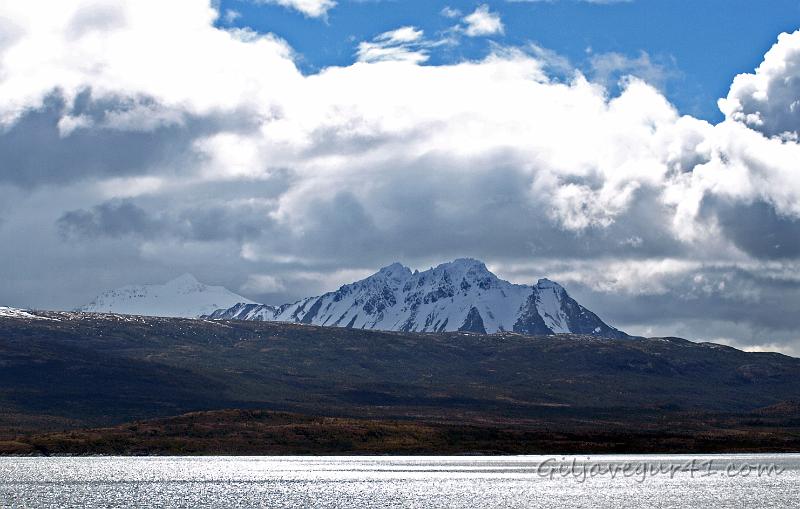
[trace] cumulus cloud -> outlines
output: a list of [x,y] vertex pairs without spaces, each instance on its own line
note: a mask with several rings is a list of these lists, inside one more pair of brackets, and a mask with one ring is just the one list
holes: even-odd
[[462,19],[465,24],[464,32],[467,36],[472,37],[486,36],[500,34],[504,33],[504,26],[499,14],[490,10],[488,4],[483,4],[475,8],[477,9]]
[[[629,78],[613,91],[602,77],[566,71],[567,61],[533,48],[497,48],[483,60],[424,66],[429,43],[420,29],[407,25],[360,45],[356,63],[305,75],[298,71],[291,48],[280,37],[214,26],[219,15],[207,0],[49,2],[33,0],[1,5],[0,21],[14,30],[0,32],[0,206],[4,221],[0,234],[2,302],[19,305],[72,307],[113,285],[163,278],[187,271],[274,302],[317,293],[397,259],[421,268],[457,256],[483,257],[499,274],[525,283],[545,275],[565,283],[577,298],[620,327],[675,331],[664,315],[697,327],[702,318],[719,325],[696,332],[755,345],[757,330],[768,331],[773,344],[789,342],[800,302],[796,299],[800,205],[798,122],[793,109],[794,68],[800,37],[783,35],[754,74],[737,77],[723,106],[727,119],[716,125],[679,113],[648,79]],[[652,59],[599,61],[596,67],[634,74]],[[733,338],[733,322],[754,334]]]
[[[302,77],[291,59],[289,46],[275,36],[260,36],[245,30],[220,30],[212,27],[218,13],[207,3],[194,0],[178,0],[166,3],[147,0],[140,2],[50,2],[33,1],[2,5],[2,16],[18,26],[24,34],[5,49],[0,94],[4,99],[0,105],[0,126],[7,127],[32,108],[39,108],[45,99],[57,90],[65,103],[65,113],[69,114],[81,95],[89,91],[93,101],[109,101],[123,99],[134,105],[142,101],[158,101],[158,113],[173,123],[179,123],[183,114],[205,115],[242,108],[268,111],[278,96]],[[155,112],[151,107],[139,120],[148,118]]]
[[768,51],[759,67],[751,74],[739,74],[734,80],[727,98],[720,100],[720,108],[728,118],[744,123],[750,127],[771,136],[782,135],[797,142],[800,131],[800,31],[791,34],[785,33],[780,35],[777,43]]

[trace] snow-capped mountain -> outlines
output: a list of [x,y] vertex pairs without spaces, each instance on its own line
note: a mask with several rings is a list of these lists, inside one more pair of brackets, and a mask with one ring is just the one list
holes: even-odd
[[127,286],[101,294],[90,303],[78,309],[77,311],[152,316],[193,318],[211,313],[220,308],[227,308],[237,303],[254,304],[253,302],[220,286],[209,286],[202,283],[190,274],[185,274],[162,285],[145,285]]
[[423,272],[413,271],[398,263],[387,266],[368,278],[342,287],[336,291],[277,307],[244,303],[212,313],[207,318],[280,321],[332,326],[395,331],[435,332],[450,331],[467,331],[485,333],[508,331],[531,334],[577,333],[613,338],[629,337],[624,333],[607,325],[594,314],[573,300],[561,286],[544,278],[535,285],[519,285],[502,280],[489,271],[482,262],[472,259],[458,259]]

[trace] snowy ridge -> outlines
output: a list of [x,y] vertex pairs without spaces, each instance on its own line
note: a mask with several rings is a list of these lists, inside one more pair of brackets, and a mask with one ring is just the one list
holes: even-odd
[[20,318],[24,319],[45,320],[52,320],[52,319],[36,315],[24,310],[15,308],[7,307],[0,306],[0,318]]
[[76,310],[83,312],[170,317],[193,318],[212,313],[217,309],[231,307],[238,303],[253,304],[253,302],[220,286],[209,286],[201,283],[190,274],[185,274],[163,285],[149,285],[127,286],[101,294],[90,303]]
[[576,333],[615,338],[628,337],[625,333],[608,326],[593,313],[574,301],[560,285],[544,278],[535,285],[518,285],[500,279],[488,270],[482,262],[472,259],[458,259],[423,272],[414,272],[398,263],[387,266],[368,278],[342,287],[336,291],[278,307],[243,303],[211,313],[206,318],[279,321],[366,329],[425,332],[462,331],[489,333],[508,331],[530,334]]

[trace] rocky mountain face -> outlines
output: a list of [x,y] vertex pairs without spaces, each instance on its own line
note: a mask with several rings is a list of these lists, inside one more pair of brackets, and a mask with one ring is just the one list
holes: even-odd
[[127,286],[101,294],[90,303],[81,307],[76,311],[151,316],[193,318],[210,313],[221,308],[227,308],[239,303],[254,304],[253,302],[220,286],[209,286],[200,282],[190,274],[185,274],[162,285],[141,285]]
[[413,271],[397,262],[363,280],[343,286],[336,291],[281,306],[259,305],[244,302],[212,313],[206,318],[291,322],[327,326],[407,332],[443,332],[462,331],[483,333],[514,332],[534,335],[570,333],[612,338],[627,338],[627,334],[607,325],[596,315],[579,304],[557,283],[544,279],[533,285],[519,285],[502,280],[488,270],[482,262],[472,259],[458,259],[423,272]]

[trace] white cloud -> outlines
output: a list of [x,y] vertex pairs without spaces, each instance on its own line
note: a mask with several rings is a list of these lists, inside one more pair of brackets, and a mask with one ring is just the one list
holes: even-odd
[[494,35],[504,33],[504,26],[499,14],[495,12],[491,12],[487,3],[477,7],[475,11],[463,18],[463,21],[466,25],[464,32],[467,36],[473,37]]
[[[105,126],[120,130],[147,131],[162,125],[180,125],[186,116],[230,112],[260,120],[257,132],[220,132],[198,139],[194,145],[205,163],[199,166],[203,178],[252,178],[270,173],[272,167],[290,167],[299,177],[294,188],[283,195],[278,217],[298,222],[303,214],[288,213],[306,201],[299,196],[336,186],[368,201],[368,187],[396,176],[388,169],[430,154],[447,155],[455,164],[438,171],[454,173],[489,171],[494,153],[529,176],[531,198],[547,201],[546,215],[565,229],[578,230],[612,225],[646,189],[674,211],[672,226],[681,241],[692,241],[714,230],[699,217],[701,203],[709,194],[750,202],[763,199],[785,215],[800,216],[800,184],[794,175],[800,149],[796,143],[771,140],[735,121],[714,126],[679,114],[657,90],[635,79],[626,84],[619,97],[608,99],[605,89],[579,76],[569,83],[551,82],[543,68],[548,61],[517,51],[500,52],[481,62],[431,67],[416,66],[427,58],[422,30],[409,26],[385,33],[359,47],[359,63],[303,78],[292,60],[291,50],[277,37],[213,28],[216,12],[201,0],[178,0],[168,3],[143,0],[129,3],[63,3],[47,9],[27,3],[4,6],[4,17],[24,26],[26,35],[7,48],[2,71],[0,117],[10,127],[23,111],[37,107],[51,90],[60,89],[68,101],[60,123],[63,135],[90,125],[89,119],[71,111],[70,105],[83,90],[91,89],[92,99],[130,98],[134,107],[105,114]],[[786,37],[768,54],[763,69],[779,69],[778,59],[793,59],[800,36]],[[95,20],[78,38],[71,34],[77,18]],[[471,25],[478,34],[496,31],[499,25],[477,20]],[[474,14],[482,20],[491,13],[482,5]],[[103,16],[87,16],[87,12],[103,7]],[[739,76],[732,94],[743,85]],[[29,17],[29,8],[41,13]]]
[[590,55],[590,65],[593,80],[608,86],[612,85],[621,78],[633,76],[643,80],[652,85],[662,89],[668,80],[675,77],[679,74],[673,62],[669,61],[665,62],[655,61],[647,52],[641,51],[637,57],[632,57],[616,52],[594,54]]
[[450,7],[451,6],[444,6],[440,12],[441,15],[447,18],[457,18],[462,16],[462,12],[459,9]]
[[740,74],[734,80],[727,98],[720,100],[720,108],[729,119],[736,120],[768,135],[781,135],[796,142],[800,129],[800,30],[791,34],[781,34],[777,42],[765,56],[764,60],[753,74]]
[[[121,97],[133,102],[140,98],[154,98],[159,109],[202,115],[215,111],[256,107],[269,109],[279,95],[302,77],[291,60],[290,50],[284,42],[272,36],[256,36],[240,31],[217,30],[211,24],[218,15],[207,2],[194,0],[118,2],[51,2],[33,0],[29,2],[7,4],[0,7],[0,15],[16,21],[24,28],[25,34],[6,50],[2,64],[0,124],[9,124],[28,108],[40,104],[45,96],[58,87],[70,105],[80,92],[91,88],[93,100]],[[117,11],[114,24],[102,24],[103,19],[89,14],[96,10],[107,13],[110,8]],[[78,19],[98,20],[76,35],[73,22]]]
[[359,44],[357,52],[357,58],[361,62],[401,61],[413,63],[423,63],[429,58],[426,49],[427,44],[423,40],[424,32],[410,25],[380,34],[369,42],[364,41]]
[[241,17],[241,13],[233,9],[226,9],[226,10],[223,16],[224,21],[228,24],[231,24]]
[[268,4],[266,3],[276,4],[285,7],[294,9],[309,17],[322,17],[326,16],[328,11],[337,5],[334,0],[254,0],[258,3]]
[[[497,154],[528,176],[531,196],[547,202],[546,215],[562,227],[573,230],[609,226],[624,214],[645,189],[674,211],[672,225],[681,241],[691,241],[714,230],[699,217],[701,201],[710,194],[741,201],[765,200],[783,214],[800,217],[800,183],[794,176],[800,148],[796,143],[770,139],[734,120],[715,125],[680,115],[656,89],[633,78],[618,96],[609,100],[605,89],[579,75],[569,83],[551,82],[544,70],[545,60],[517,51],[500,52],[481,62],[429,67],[415,65],[427,59],[423,31],[410,26],[387,32],[358,47],[360,63],[303,77],[295,66],[290,49],[277,37],[213,28],[216,12],[202,0],[178,0],[168,3],[144,0],[128,3],[62,3],[48,8],[33,1],[4,5],[4,18],[23,27],[25,35],[5,50],[0,87],[0,119],[9,127],[25,111],[41,104],[45,96],[58,88],[68,100],[59,125],[64,136],[91,125],[90,119],[71,110],[75,97],[90,88],[92,100],[127,98],[126,110],[106,112],[104,126],[124,131],[149,131],[163,125],[181,125],[187,115],[231,114],[260,120],[256,132],[218,132],[198,139],[194,145],[205,163],[199,166],[203,178],[253,178],[282,166],[291,168],[300,178],[281,200],[280,217],[297,221],[304,216],[287,212],[301,205],[300,195],[336,186],[368,201],[368,188],[381,178],[396,178],[389,168],[409,164],[426,155],[441,154],[455,163],[439,172],[487,172]],[[793,65],[800,35],[783,36],[756,75],[736,78],[731,96],[741,97],[743,83],[775,75],[782,59]],[[496,31],[499,25],[474,21],[475,34]],[[73,24],[78,19],[92,20],[76,38]],[[792,110],[781,94],[775,111]],[[474,13],[480,20],[491,14],[484,5]],[[779,120],[786,129],[794,117]],[[103,16],[86,15],[101,7]]]

